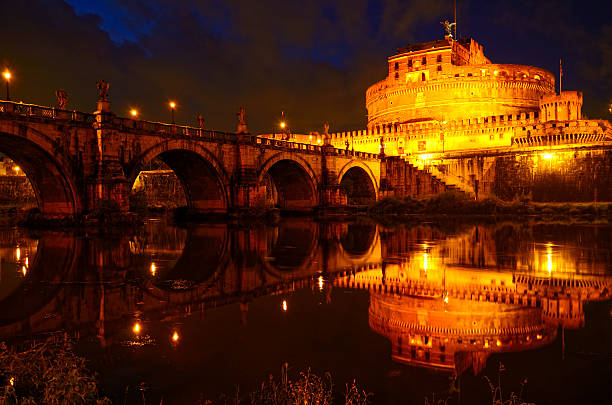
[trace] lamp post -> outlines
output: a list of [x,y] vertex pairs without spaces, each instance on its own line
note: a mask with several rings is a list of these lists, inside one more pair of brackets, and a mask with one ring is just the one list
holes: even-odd
[[171,123],[174,124],[175,124],[175,117],[174,113],[176,108],[176,104],[174,101],[170,101],[169,104],[169,105],[171,112]]
[[9,101],[10,101],[9,87],[9,83],[11,79],[12,76],[10,71],[7,68],[3,73],[2,75],[6,82],[6,100]]
[[137,109],[132,108],[131,110],[130,108],[130,114],[134,119],[137,118],[137,117],[139,113]]

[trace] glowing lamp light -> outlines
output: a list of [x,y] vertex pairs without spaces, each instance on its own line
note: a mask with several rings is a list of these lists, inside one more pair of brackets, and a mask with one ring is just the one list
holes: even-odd
[[25,266],[28,267],[29,267],[29,260],[27,256],[26,256],[24,260],[25,260]]
[[549,160],[554,158],[554,154],[552,153],[542,153],[541,156],[543,159]]
[[169,106],[171,109],[175,109],[176,107],[176,103],[174,101],[170,101],[169,104]]
[[448,292],[444,292],[444,296],[443,301],[445,304],[448,304],[449,300],[449,297]]
[[323,278],[324,277],[320,276],[318,278],[318,286],[320,291],[322,291],[323,290],[324,282]]
[[150,266],[150,272],[152,276],[155,276],[156,274],[156,266],[154,262],[152,262]]
[[17,249],[16,247],[15,254],[16,260],[19,261],[21,256],[21,252],[19,246]]
[[542,339],[542,335],[541,334],[537,334],[536,337],[537,340],[541,340]]
[[489,342],[487,341],[485,341],[484,346],[484,348],[489,348]]
[[285,300],[283,300],[282,304],[282,308],[283,312],[286,312],[288,308],[287,305],[287,301]]
[[139,113],[137,109],[131,109],[130,111],[130,115],[135,118],[137,117]]
[[321,143],[321,139],[317,139],[317,144],[320,144]]
[[426,160],[425,161],[430,159],[432,156],[429,154],[423,154],[418,157],[422,160]]
[[284,129],[286,127],[286,123],[284,121],[280,123],[280,127]]
[[11,72],[7,70],[5,70],[2,74],[3,78],[7,81],[11,81],[10,80],[12,76]]
[[10,385],[13,386],[14,386],[15,382],[15,378],[13,377],[12,376],[9,380]]
[[27,270],[26,266],[22,266],[22,269],[21,270],[24,277],[27,275]]
[[172,342],[177,343],[179,341],[180,337],[177,331],[174,331],[171,338]]
[[133,326],[132,330],[135,334],[139,334],[141,330],[141,326],[139,322],[136,322]]
[[19,172],[21,170],[19,166],[14,166],[13,169],[15,172]]
[[496,346],[500,347],[502,344],[502,343],[498,338],[496,341]]
[[429,254],[425,253],[423,255],[423,268],[426,272],[428,268],[428,255]]

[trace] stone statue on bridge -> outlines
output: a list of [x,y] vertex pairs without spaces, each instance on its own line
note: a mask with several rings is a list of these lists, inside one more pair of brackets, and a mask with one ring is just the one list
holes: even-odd
[[110,85],[108,81],[102,80],[97,81],[97,86],[99,97],[98,101],[109,101],[108,98],[108,94]]
[[245,117],[245,108],[241,107],[238,112],[237,115],[238,122],[237,131],[238,134],[243,134],[248,133],[247,124],[246,126]]
[[67,106],[68,100],[68,96],[67,92],[63,89],[59,89],[55,91],[55,94],[58,100],[58,109],[65,110]]
[[200,114],[199,113],[196,117],[196,119],[198,123],[198,127],[201,129],[205,128],[204,127],[205,122],[204,117]]
[[331,144],[330,140],[331,141],[329,133],[329,129],[330,127],[328,123],[326,122],[324,123],[323,132],[323,144],[325,145],[329,145]]

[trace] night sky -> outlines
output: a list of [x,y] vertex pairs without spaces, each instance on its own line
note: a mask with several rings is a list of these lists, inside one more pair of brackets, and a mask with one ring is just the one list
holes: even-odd
[[[329,120],[332,131],[364,128],[366,122],[365,89],[386,76],[386,60],[398,47],[443,38],[443,29],[439,21],[452,20],[453,2],[429,0],[406,1],[346,0],[333,1],[245,0],[176,1],[158,0],[0,0],[0,68],[7,66],[13,71],[12,99],[36,104],[57,105],[54,89],[63,88],[69,93],[69,108],[93,112],[97,98],[96,81],[101,78],[109,80],[112,109],[118,115],[127,116],[129,107],[138,107],[144,120],[169,121],[168,100],[178,101],[177,123],[195,125],[195,114],[203,114],[208,128],[234,131],[238,106],[246,106],[248,127],[252,133],[271,132],[278,122],[281,110],[285,110],[293,132],[321,131],[324,122]],[[608,1],[486,1],[458,0],[458,30],[461,37],[473,37],[484,46],[485,53],[493,62],[526,64],[546,68],[558,76],[559,58],[563,58],[563,89],[584,91],[584,113],[591,118],[612,118],[607,108],[612,100],[612,18]]]

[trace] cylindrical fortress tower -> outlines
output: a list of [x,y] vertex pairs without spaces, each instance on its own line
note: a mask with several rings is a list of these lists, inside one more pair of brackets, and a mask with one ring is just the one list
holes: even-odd
[[555,79],[551,73],[543,69],[529,66],[510,64],[492,64],[484,55],[482,47],[472,39],[468,40],[447,39],[410,46],[399,50],[397,54],[389,58],[389,74],[386,79],[375,84],[366,90],[366,107],[368,111],[368,128],[384,127],[388,124],[397,124],[430,120],[447,121],[489,116],[514,114],[540,111],[540,98],[554,93]]
[[545,324],[540,308],[532,308],[509,304],[452,299],[447,303],[442,300],[429,297],[403,296],[372,292],[370,298],[369,319],[370,327],[376,332],[388,338],[391,342],[393,359],[400,362],[426,367],[455,370],[461,373],[468,366],[472,366],[475,372],[484,367],[487,357],[492,353],[520,351],[543,346],[551,342],[556,337],[556,325]]

